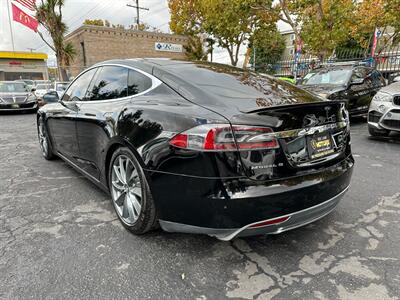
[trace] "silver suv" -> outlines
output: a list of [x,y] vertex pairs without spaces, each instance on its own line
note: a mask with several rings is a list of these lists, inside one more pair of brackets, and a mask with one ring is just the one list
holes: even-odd
[[391,131],[395,131],[400,132],[400,82],[396,82],[392,84],[381,89],[374,97],[370,105],[368,115],[368,127],[370,135],[375,136],[387,136]]

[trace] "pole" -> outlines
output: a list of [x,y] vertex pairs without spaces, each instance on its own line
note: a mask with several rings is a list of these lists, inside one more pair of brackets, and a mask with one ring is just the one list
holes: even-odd
[[126,6],[134,8],[136,8],[137,17],[136,19],[137,29],[139,29],[140,20],[139,15],[139,11],[141,10],[145,10],[149,11],[149,8],[141,7],[139,5],[139,0],[136,0],[136,5],[126,4]]
[[9,22],[11,37],[13,52],[15,52],[15,47],[13,33],[13,29],[12,22],[11,18],[10,9],[9,1],[7,0],[7,8],[8,12]]
[[139,0],[136,0],[136,3],[137,17],[136,21],[137,25],[138,30],[139,28],[139,23],[140,25],[139,18]]

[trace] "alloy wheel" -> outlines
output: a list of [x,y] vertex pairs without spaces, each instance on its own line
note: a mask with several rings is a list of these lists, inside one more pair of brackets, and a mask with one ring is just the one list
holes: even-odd
[[41,151],[42,149],[42,153],[45,158],[48,154],[48,143],[43,121],[40,118],[38,128],[38,135]]
[[120,155],[115,158],[112,166],[111,183],[111,192],[113,203],[118,214],[124,223],[131,225],[136,222],[142,209],[142,187],[138,172],[130,158],[125,155]]

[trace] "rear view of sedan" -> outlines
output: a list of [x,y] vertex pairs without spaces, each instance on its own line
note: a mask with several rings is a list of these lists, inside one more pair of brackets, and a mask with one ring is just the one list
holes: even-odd
[[38,136],[43,155],[47,160],[59,156],[108,193],[117,215],[124,226],[135,234],[142,234],[160,225],[165,231],[207,234],[226,241],[239,236],[280,233],[315,221],[331,212],[337,205],[349,186],[354,162],[350,147],[349,117],[344,101],[324,101],[288,83],[242,69],[215,64],[156,59],[116,60],[97,64],[80,74],[67,88],[60,101],[46,105],[38,111]]
[[388,136],[392,130],[393,131],[400,132],[400,82],[396,82],[392,84],[383,88],[377,93],[373,99],[369,108],[368,119],[368,126],[369,132],[371,136]]
[[28,87],[24,82],[10,81],[0,81],[0,111],[30,110],[37,110],[37,99],[34,93]]

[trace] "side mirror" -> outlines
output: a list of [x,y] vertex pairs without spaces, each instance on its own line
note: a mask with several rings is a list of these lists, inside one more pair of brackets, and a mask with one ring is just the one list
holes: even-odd
[[353,79],[351,82],[351,85],[359,85],[364,83],[365,79],[363,78],[355,78],[357,79]]
[[51,103],[58,102],[60,100],[58,95],[57,92],[53,91],[51,92],[49,92],[44,95],[43,96],[43,101],[47,103]]

